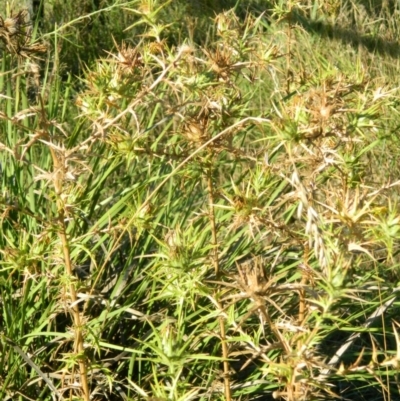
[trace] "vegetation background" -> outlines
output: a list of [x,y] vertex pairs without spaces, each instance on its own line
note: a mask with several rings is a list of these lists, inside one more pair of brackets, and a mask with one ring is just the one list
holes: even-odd
[[398,314],[400,216],[398,201],[399,169],[399,3],[394,1],[214,1],[200,0],[66,1],[50,0],[35,3],[0,2],[1,71],[0,76],[0,399],[5,400],[290,400],[399,400],[400,328]]

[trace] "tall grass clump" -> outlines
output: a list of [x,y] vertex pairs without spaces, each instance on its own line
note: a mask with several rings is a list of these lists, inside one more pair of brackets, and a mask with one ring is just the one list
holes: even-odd
[[[195,19],[186,38],[181,24],[167,23],[167,16],[176,12],[175,4],[152,2],[117,5],[132,21],[126,32],[136,32],[129,41],[114,39],[115,49],[87,66],[79,79],[64,73],[57,51],[66,39],[61,26],[35,42],[25,11],[1,16],[0,35],[2,50],[0,85],[1,242],[0,247],[0,398],[7,400],[216,400],[251,399],[314,400],[370,398],[396,399],[400,343],[395,309],[399,277],[398,244],[399,233],[396,88],[374,76],[353,52],[354,64],[341,66],[294,20],[293,8],[301,9],[299,2],[273,3],[269,14],[239,18],[233,10],[221,12],[208,22],[206,39],[198,46]],[[65,22],[71,28],[81,20]]]

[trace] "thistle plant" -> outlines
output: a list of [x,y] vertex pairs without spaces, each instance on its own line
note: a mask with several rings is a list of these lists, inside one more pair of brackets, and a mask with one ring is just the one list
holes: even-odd
[[[233,10],[221,12],[209,23],[207,37],[201,45],[195,41],[200,35],[192,30],[188,39],[171,39],[170,33],[183,28],[167,19],[175,11],[173,3],[139,2],[110,6],[107,11],[123,8],[132,38],[123,42],[114,37],[114,47],[86,68],[78,86],[73,76],[65,76],[55,49],[62,48],[65,30],[80,23],[81,18],[46,34],[49,58],[33,49],[44,49],[42,42],[35,42],[23,11],[2,17],[0,35],[4,50],[0,86],[1,230],[0,242],[1,318],[0,392],[2,399],[230,400],[263,397],[292,401],[357,397],[357,386],[365,382],[365,395],[377,391],[390,400],[396,388],[399,339],[395,311],[398,275],[398,216],[395,138],[397,123],[389,118],[396,111],[397,91],[372,76],[367,68],[339,69],[323,51],[306,55],[313,38],[284,16],[289,10],[277,3],[271,17],[249,15],[243,20]],[[197,29],[194,19],[188,30]],[[376,173],[384,165],[386,173]]]

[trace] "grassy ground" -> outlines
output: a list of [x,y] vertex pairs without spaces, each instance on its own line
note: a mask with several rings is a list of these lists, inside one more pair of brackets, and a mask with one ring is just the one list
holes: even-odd
[[0,94],[0,293],[0,398],[6,400],[269,400],[398,399],[399,330],[397,293],[399,278],[398,134],[398,87],[397,4],[352,2],[268,2],[266,13],[264,2],[243,2],[233,10],[214,15],[210,2],[153,1],[60,3],[55,0],[45,4],[45,18],[30,31],[23,14],[2,15]]

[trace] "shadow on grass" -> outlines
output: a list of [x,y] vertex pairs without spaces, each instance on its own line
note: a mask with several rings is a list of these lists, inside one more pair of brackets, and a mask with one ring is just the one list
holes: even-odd
[[324,38],[339,40],[344,43],[356,47],[362,46],[370,52],[376,53],[394,58],[398,58],[400,54],[400,41],[391,41],[378,36],[373,37],[359,32],[358,30],[345,27],[339,25],[326,23],[321,21],[313,21],[303,15],[298,10],[293,10],[291,21],[299,25],[308,32],[316,34]]

